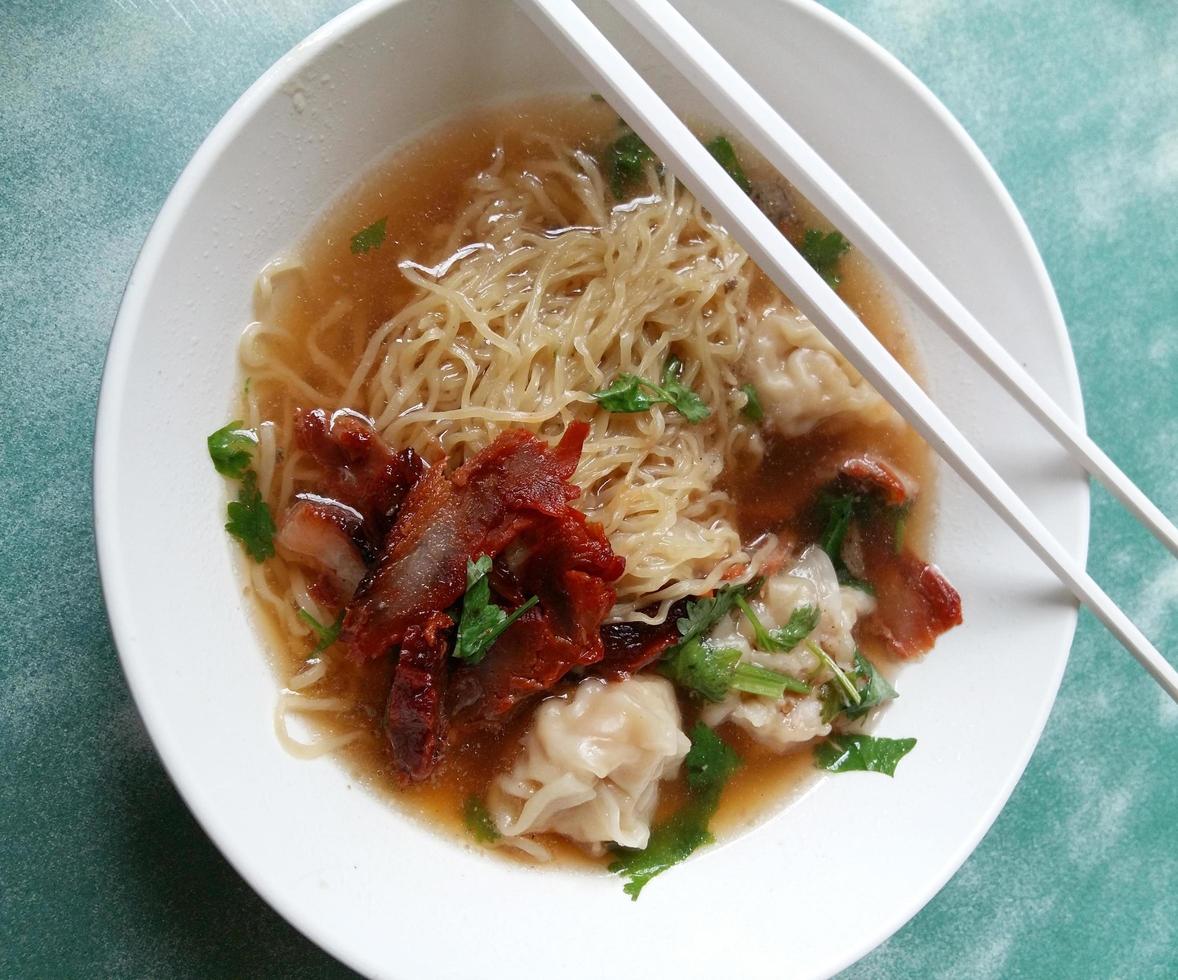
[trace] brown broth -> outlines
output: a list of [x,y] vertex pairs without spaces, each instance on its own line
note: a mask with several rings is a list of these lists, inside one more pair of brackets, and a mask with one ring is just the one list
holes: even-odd
[[[351,318],[349,328],[330,338],[325,352],[347,364],[357,360],[369,335],[408,299],[411,288],[396,271],[400,259],[435,255],[443,231],[462,205],[462,184],[489,163],[498,136],[504,134],[508,163],[526,159],[522,132],[543,130],[593,152],[617,133],[617,116],[603,103],[567,98],[524,103],[461,117],[391,156],[336,201],[299,246],[304,273],[275,284],[274,313],[296,335],[305,335],[344,297],[363,315]],[[402,788],[397,781],[381,730],[383,707],[391,676],[390,663],[357,668],[337,650],[330,650],[328,676],[308,691],[317,697],[340,697],[356,707],[341,717],[320,716],[314,728],[326,734],[362,729],[360,738],[337,753],[359,783],[390,798],[405,812],[437,829],[463,836],[462,807],[469,795],[483,795],[493,775],[509,766],[531,715],[525,711],[504,730],[449,747],[446,760],[430,783]],[[730,481],[729,488],[737,502],[742,534],[748,540],[767,530],[783,530],[800,541],[814,538],[804,516],[826,473],[847,453],[872,450],[916,478],[923,489],[909,524],[910,541],[928,543],[933,479],[928,449],[913,432],[828,423],[801,439],[771,441],[762,468]],[[719,832],[734,832],[759,820],[802,789],[814,776],[809,746],[785,756],[775,755],[729,724],[721,732],[740,751],[745,763],[726,789],[714,825]],[[910,371],[916,368],[915,356],[887,294],[865,260],[852,252],[843,258],[841,295]],[[267,641],[282,679],[305,666],[307,639],[288,636],[258,601]],[[351,235],[386,214],[387,236],[382,247],[358,263],[350,252]],[[578,848],[547,834],[542,839],[565,864],[592,861]],[[683,779],[663,787],[659,812],[666,815],[684,796]],[[288,417],[294,401],[288,393],[263,404],[269,418]],[[825,227],[824,221],[802,202],[799,225]],[[692,723],[699,710],[687,698],[680,698],[685,723]],[[313,384],[319,371],[308,357],[298,368]],[[747,168],[753,178],[768,175],[755,163]]]

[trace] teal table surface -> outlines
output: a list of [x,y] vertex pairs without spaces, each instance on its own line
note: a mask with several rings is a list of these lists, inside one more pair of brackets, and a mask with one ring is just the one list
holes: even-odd
[[[189,814],[161,767],[124,685],[101,603],[91,525],[91,438],[103,357],[126,277],[155,214],[191,153],[238,94],[291,45],[347,5],[341,0],[4,0],[0,7],[0,445],[5,503],[0,519],[0,976],[315,977],[349,973],[273,913],[229,867]],[[829,4],[908,64],[956,114],[992,162],[1027,219],[1059,294],[1077,354],[1091,432],[1170,515],[1178,515],[1178,8],[1173,0],[838,0]],[[1060,696],[1028,770],[996,824],[964,867],[909,925],[846,973],[845,977],[1178,977],[1178,711],[1091,617],[1083,614]],[[1178,566],[1097,491],[1090,568],[1165,651],[1178,644]],[[962,708],[981,711],[1011,678],[997,679]]]

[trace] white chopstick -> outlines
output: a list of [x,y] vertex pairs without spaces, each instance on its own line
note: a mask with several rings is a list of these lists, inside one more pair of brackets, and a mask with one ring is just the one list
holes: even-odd
[[1064,548],[872,334],[734,182],[684,124],[571,0],[517,0],[521,7],[623,116],[641,137],[745,247],[751,257],[846,358],[874,386],[1096,616],[1136,658],[1174,700],[1178,702],[1178,673]]
[[889,274],[929,317],[1014,397],[1052,435],[1087,472],[1096,478],[1177,557],[1178,529],[1061,408],[949,290],[792,127],[734,69],[667,0],[610,0],[611,4],[720,112],[722,118],[780,172],[880,270]]

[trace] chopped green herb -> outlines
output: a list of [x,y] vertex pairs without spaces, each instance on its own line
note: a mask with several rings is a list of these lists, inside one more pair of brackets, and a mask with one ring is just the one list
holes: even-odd
[[682,370],[681,362],[671,357],[664,368],[661,384],[656,384],[628,373],[621,374],[605,389],[593,393],[593,398],[608,411],[618,413],[632,413],[650,410],[653,405],[663,403],[668,404],[682,415],[690,423],[694,424],[709,418],[710,410],[698,395],[679,380]]
[[224,527],[229,533],[240,540],[254,561],[260,563],[275,554],[273,539],[275,527],[269,508],[258,491],[256,474],[251,470],[247,470],[242,479],[237,500],[229,503],[227,507],[228,521]]
[[786,625],[770,632],[774,641],[783,650],[791,650],[806,638],[817,627],[820,617],[820,611],[818,607],[812,606],[798,606],[793,610]]
[[664,402],[658,387],[632,374],[622,373],[606,388],[593,393],[593,398],[608,411],[616,413],[635,413],[649,410],[653,405]]
[[694,793],[713,798],[713,803],[717,802],[726,782],[742,764],[738,753],[710,728],[702,723],[697,723],[690,734],[691,748],[684,759],[689,789]]
[[844,690],[837,681],[831,681],[819,687],[819,699],[822,704],[822,720],[828,723],[841,714],[852,720],[862,718],[873,708],[899,695],[887,680],[860,651],[855,651],[855,668],[847,675],[856,686],[860,699],[858,704],[849,703]]
[[845,696],[844,703],[857,706],[861,703],[861,697],[857,687],[852,680],[832,658],[813,641],[807,641],[807,646],[811,653],[831,671],[834,676],[834,681],[842,690]]
[[208,436],[207,445],[210,457],[217,472],[225,476],[236,479],[241,479],[250,464],[258,441],[256,433],[250,429],[242,428],[244,422],[236,420]]
[[826,514],[826,524],[818,543],[831,559],[837,569],[841,567],[841,553],[844,540],[855,512],[857,497],[852,492],[839,495],[825,494],[821,501]]
[[680,687],[698,694],[709,701],[720,702],[729,692],[742,653],[737,649],[712,647],[696,638],[676,645],[659,663],[658,670]]
[[724,787],[731,776],[741,764],[738,754],[707,726],[699,722],[691,732],[691,747],[685,759],[690,797],[677,812],[653,828],[647,848],[640,850],[626,850],[609,866],[609,870],[628,879],[623,889],[635,901],[647,883],[656,876],[684,860],[699,847],[715,840],[707,827],[714,814]]
[[332,624],[326,626],[320,623],[307,610],[299,608],[298,616],[307,624],[318,639],[318,643],[313,650],[311,656],[316,656],[331,647],[337,640],[343,624],[344,614],[343,609]]
[[485,555],[476,562],[467,561],[467,586],[458,627],[453,656],[470,664],[476,664],[482,661],[496,641],[517,619],[539,601],[534,595],[509,615],[491,600],[489,575],[492,565],[492,559]]
[[864,771],[877,772],[893,776],[898,763],[916,744],[916,738],[895,739],[871,736],[864,734],[832,735],[815,750],[814,759],[817,767],[832,772]]
[[828,681],[817,688],[818,699],[821,705],[821,719],[824,724],[829,724],[847,708],[845,697],[839,685],[833,681]]
[[751,606],[743,596],[737,596],[733,601],[753,627],[756,648],[768,652],[789,652],[816,628],[821,613],[817,607],[803,606],[797,607],[792,613],[786,625],[771,631],[765,628]]
[[604,96],[599,93],[591,93],[590,98],[593,102],[603,103],[606,101]]
[[732,689],[759,696],[781,701],[786,691],[801,694],[808,694],[811,690],[810,685],[793,677],[755,664],[739,663],[735,669],[731,684]]
[[739,649],[715,647],[696,638],[676,645],[659,663],[658,670],[679,686],[710,701],[719,702],[733,690],[780,700],[786,691],[805,694],[810,691],[809,685],[785,674],[753,664],[740,663],[741,653]]
[[839,259],[850,247],[850,243],[837,231],[826,233],[814,229],[810,229],[805,232],[799,251],[802,256],[823,278],[832,289],[837,289],[841,282],[841,278],[837,273]]
[[654,153],[634,131],[627,131],[606,149],[603,169],[608,177],[613,194],[616,199],[622,200],[631,186],[642,177],[646,161],[654,159]]
[[351,252],[355,255],[362,254],[381,247],[386,237],[387,216],[381,218],[352,236],[350,244]]
[[855,588],[871,595],[875,594],[874,585],[853,575],[848,568],[842,556],[843,545],[852,521],[858,516],[865,501],[855,493],[832,494],[828,493],[822,496],[820,503],[826,515],[824,530],[818,541],[819,546],[828,554],[836,571],[840,585]]
[[472,795],[466,799],[463,808],[463,816],[467,830],[478,843],[486,845],[495,843],[501,836],[490,815],[485,805],[478,796]]
[[[810,693],[809,685],[785,674],[755,665],[740,663],[740,650],[715,647],[702,640],[733,607],[751,610],[745,597],[760,591],[762,579],[754,579],[747,584],[722,587],[711,597],[688,602],[684,615],[676,623],[682,639],[665,653],[658,669],[678,685],[711,701],[720,701],[733,689],[778,699],[788,690],[798,693]],[[769,646],[762,649],[772,650],[781,648]]]
[[745,394],[746,400],[745,404],[741,409],[741,414],[750,420],[756,422],[760,422],[764,417],[764,412],[760,402],[758,394],[754,386],[750,383],[746,383],[739,388]]
[[856,651],[854,676],[857,681],[863,681],[862,685],[857,687],[860,697],[858,705],[845,709],[846,717],[853,719],[861,717],[880,704],[898,697],[898,693],[885,677],[879,673],[872,663],[858,651]]
[[735,151],[730,142],[725,136],[719,135],[707,144],[706,148],[721,166],[732,178],[742,191],[747,194],[751,192],[752,186],[740,163]]
[[712,597],[697,599],[686,604],[684,616],[679,618],[676,624],[681,636],[680,645],[702,638],[736,605],[736,599],[756,594],[761,588],[764,580],[757,578],[741,585],[730,585],[719,588]]
[[844,566],[838,569],[838,581],[841,586],[853,588],[873,596],[876,594],[874,586],[868,581],[856,577],[851,574]]
[[895,554],[901,554],[903,547],[907,524],[911,508],[911,501],[907,501],[903,504],[890,508],[893,519],[893,549]]
[[662,371],[661,386],[669,403],[690,422],[694,423],[702,421],[710,415],[710,411],[697,394],[681,382],[683,371],[683,364],[678,358],[672,355],[667,360]]

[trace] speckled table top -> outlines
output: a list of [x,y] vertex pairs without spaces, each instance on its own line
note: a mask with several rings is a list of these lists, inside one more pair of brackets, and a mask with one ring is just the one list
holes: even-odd
[[[6,506],[0,514],[0,589],[5,626],[0,632],[0,976],[342,976],[349,972],[292,930],[245,885],[200,830],[165,776],[129,698],[110,639],[98,585],[90,512],[91,436],[104,351],[127,274],[155,214],[191,153],[239,93],[286,49],[348,4],[342,0],[4,0],[0,10],[0,374],[0,457]],[[987,154],[1025,215],[1059,293],[1076,350],[1091,432],[1168,513],[1178,516],[1178,385],[1178,6],[1171,0],[990,0],[832,0],[829,4],[905,61],[946,102]],[[1084,615],[1056,708],[1025,776],[992,830],[956,877],[906,928],[846,973],[847,977],[1178,977],[1178,711],[1090,617]],[[1178,568],[1101,493],[1095,493],[1090,567],[1165,651],[1178,643]]]

